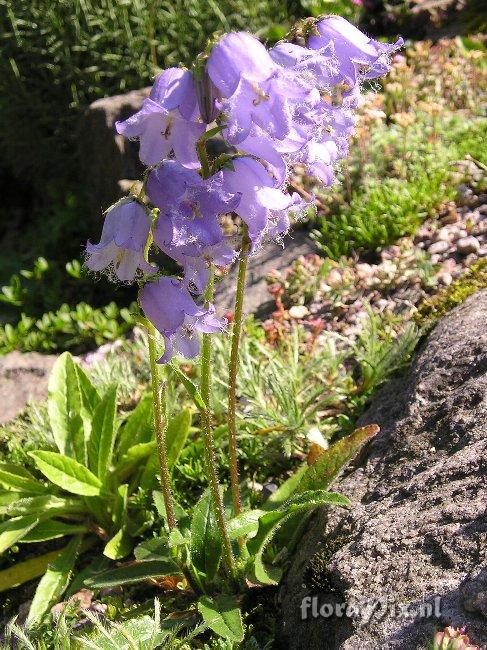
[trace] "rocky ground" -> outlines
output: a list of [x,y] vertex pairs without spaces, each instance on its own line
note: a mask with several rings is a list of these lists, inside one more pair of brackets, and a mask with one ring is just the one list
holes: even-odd
[[[485,332],[487,293],[484,289],[446,316],[429,336],[406,375],[390,381],[376,397],[359,424],[379,423],[382,431],[332,488],[351,498],[352,506],[347,515],[335,510],[319,512],[301,542],[280,591],[282,615],[278,648],[294,649],[373,650],[429,648],[436,629],[449,625],[465,629],[472,643],[487,648],[487,574],[486,553],[487,531],[486,508],[487,336]],[[303,598],[311,599],[307,617],[302,616]],[[350,605],[348,615],[335,609],[340,602]],[[318,613],[323,605],[325,616]]]
[[405,237],[381,251],[376,260],[367,261],[360,257],[333,262],[327,261],[312,252],[296,260],[288,269],[275,271],[268,276],[269,289],[277,304],[277,310],[267,324],[272,333],[273,323],[288,324],[296,321],[315,326],[319,320],[324,330],[335,332],[353,340],[361,330],[365,320],[369,318],[368,307],[375,313],[385,316],[394,326],[394,321],[404,323],[412,318],[420,302],[443,286],[448,286],[476,261],[487,256],[487,195],[475,195],[468,186],[459,186],[459,200],[443,206],[438,217],[427,220],[413,237]]

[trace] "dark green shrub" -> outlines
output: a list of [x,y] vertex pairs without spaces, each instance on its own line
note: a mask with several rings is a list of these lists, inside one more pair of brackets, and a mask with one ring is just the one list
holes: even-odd
[[[242,29],[257,31],[264,35],[274,26],[289,23],[289,17],[301,10],[298,0],[275,2],[269,0],[140,0],[0,0],[0,154],[4,166],[12,167],[17,174],[31,174],[30,181],[39,185],[58,174],[65,176],[67,169],[76,173],[74,149],[78,119],[85,107],[97,98],[137,88],[149,83],[157,67],[191,63],[195,55],[203,49],[210,34],[216,30]],[[282,37],[283,29],[272,29],[273,37]]]

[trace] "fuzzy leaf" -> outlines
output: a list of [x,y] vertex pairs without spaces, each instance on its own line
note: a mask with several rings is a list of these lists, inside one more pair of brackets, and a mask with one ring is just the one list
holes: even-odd
[[0,592],[7,591],[36,578],[44,574],[49,564],[55,560],[63,550],[52,551],[43,555],[21,562],[15,564],[7,569],[0,571]]
[[102,553],[107,557],[113,560],[117,560],[122,559],[128,555],[132,551],[133,545],[133,540],[124,528],[121,528],[106,545]]
[[355,430],[354,432],[338,441],[332,445],[316,460],[314,464],[308,467],[296,489],[296,493],[301,493],[309,490],[322,489],[327,489],[346,465],[359,451],[365,443],[376,435],[380,429],[377,425],[373,424]]
[[195,384],[190,380],[188,376],[179,369],[174,363],[170,365],[172,371],[181,382],[186,389],[189,395],[199,410],[205,410],[206,406],[203,398],[201,394]]
[[231,540],[235,540],[253,533],[257,531],[260,517],[264,514],[264,510],[253,510],[244,512],[228,521],[227,526],[228,532]]
[[191,524],[191,561],[195,568],[210,580],[214,577],[218,569],[222,551],[221,546],[220,535],[216,523],[210,490],[207,489],[194,508]]
[[65,352],[56,361],[51,372],[48,387],[48,410],[51,428],[54,440],[61,454],[71,456],[82,462],[86,462],[86,444],[83,419],[81,414],[82,408],[82,400],[81,393],[76,365],[70,353]]
[[84,512],[85,508],[80,500],[72,498],[62,498],[51,495],[41,495],[43,496],[28,497],[20,498],[13,503],[6,507],[5,512],[8,516],[20,516],[32,514],[39,515],[44,515],[48,510],[50,517],[60,513]]
[[87,468],[79,463],[74,459],[55,452],[45,451],[29,452],[29,454],[34,460],[38,468],[51,482],[69,492],[84,496],[99,496],[102,485],[100,480]]
[[37,543],[72,535],[85,533],[89,530],[86,525],[77,523],[69,523],[52,519],[52,520],[41,521],[22,538],[22,543]]
[[325,504],[337,505],[345,507],[349,505],[349,500],[344,496],[322,490],[315,490],[296,495],[278,509],[267,512],[260,518],[257,534],[247,542],[247,548],[254,561],[254,576],[261,584],[277,584],[280,576],[280,570],[275,567],[267,570],[263,562],[263,554],[266,547],[280,526],[294,514],[307,512]]
[[134,550],[134,555],[136,559],[142,561],[159,559],[170,559],[170,557],[167,537],[161,537],[159,538],[154,538],[146,540],[137,545],[137,546]]
[[241,612],[235,597],[227,595],[220,595],[212,598],[208,596],[201,597],[198,602],[198,610],[202,617],[205,624],[214,632],[225,639],[232,642],[241,643],[244,638],[244,632]]
[[185,409],[175,417],[170,420],[167,427],[166,436],[167,452],[168,464],[170,468],[175,465],[183,448],[190,430],[191,422],[191,412],[187,409]]
[[176,563],[168,557],[167,559],[149,560],[138,562],[134,562],[128,565],[109,570],[85,581],[86,585],[92,588],[99,588],[138,583],[146,580],[150,578],[157,578],[181,574],[180,570]]
[[272,510],[280,507],[290,498],[295,491],[305,473],[308,467],[305,463],[273,493],[265,502],[263,506],[263,510]]
[[103,481],[111,465],[116,434],[116,409],[117,389],[116,385],[112,385],[108,390],[96,408],[94,414],[92,424],[91,435],[88,447],[88,455],[90,468],[97,477]]
[[0,483],[4,488],[8,490],[12,489],[16,491],[33,494],[45,494],[47,490],[45,486],[21,466],[8,463],[0,463]]
[[46,613],[56,603],[67,587],[81,544],[82,536],[74,537],[49,567],[38,585],[30,608],[26,623],[27,627],[31,627],[40,622]]
[[19,517],[10,519],[0,524],[0,554],[4,553],[10,547],[21,540],[30,530],[36,526],[39,521],[38,517],[31,515],[32,516]]
[[122,458],[133,446],[144,443],[150,442],[154,435],[153,416],[152,395],[148,393],[141,398],[141,399],[136,407],[126,420],[121,429],[118,447],[118,452],[119,458]]

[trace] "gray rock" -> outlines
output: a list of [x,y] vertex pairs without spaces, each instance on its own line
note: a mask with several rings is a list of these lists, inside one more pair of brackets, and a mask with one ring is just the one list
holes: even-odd
[[456,243],[458,253],[462,255],[466,255],[474,253],[478,253],[480,246],[480,242],[473,236],[468,236],[459,239]]
[[[382,431],[332,488],[350,498],[353,506],[345,515],[338,508],[317,512],[279,589],[282,616],[277,648],[296,649],[385,650],[414,650],[428,647],[435,629],[450,625],[464,627],[472,643],[487,644],[487,516],[487,333],[485,325],[487,293],[484,289],[446,316],[429,336],[404,377],[395,378],[377,395],[359,424],[378,423]],[[317,596],[317,603],[383,603],[372,615],[349,611],[350,616],[312,617],[302,620],[301,606],[304,596]],[[399,614],[398,605],[407,605],[412,618]],[[431,616],[417,616],[428,613],[428,603],[432,608]]]
[[43,355],[34,352],[28,353],[22,353],[15,351],[0,357],[0,424],[10,421],[23,411],[29,400],[43,400],[47,395],[47,388],[49,373],[57,357],[53,355]]
[[84,163],[83,176],[87,186],[87,196],[93,217],[100,216],[105,209],[120,197],[131,183],[141,177],[143,168],[138,158],[138,143],[127,139],[115,132],[115,121],[126,119],[140,109],[143,101],[149,94],[150,87],[124,94],[100,99],[92,103],[86,111],[80,133],[81,159]]

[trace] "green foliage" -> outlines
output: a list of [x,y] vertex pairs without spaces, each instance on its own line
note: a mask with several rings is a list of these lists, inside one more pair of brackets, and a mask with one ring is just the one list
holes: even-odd
[[[127,418],[117,414],[117,388],[112,384],[101,395],[68,352],[56,361],[49,383],[48,410],[49,425],[57,451],[39,450],[27,452],[43,479],[38,479],[20,464],[0,463],[0,518],[0,554],[17,544],[44,542],[62,537],[76,535],[47,571],[38,586],[29,617],[29,623],[37,623],[66,587],[81,542],[73,540],[91,540],[94,531],[105,541],[104,555],[117,561],[130,553],[138,536],[152,523],[152,514],[142,499],[138,490],[148,457],[155,454],[151,403],[145,398]],[[170,465],[175,463],[187,437],[191,421],[189,412],[183,409],[170,425]],[[2,578],[12,585],[39,574],[39,567],[46,567],[41,555],[36,565],[3,571]],[[156,479],[153,471],[148,490]]]
[[[353,192],[349,202],[339,206],[334,213],[318,220],[319,228],[315,230],[313,236],[324,252],[333,259],[337,260],[343,255],[348,256],[354,251],[376,251],[392,243],[402,236],[412,234],[427,217],[431,216],[443,201],[454,198],[456,191],[451,178],[451,163],[462,158],[468,153],[468,144],[473,142],[473,137],[465,139],[465,132],[477,134],[477,121],[471,122],[468,128],[448,119],[442,126],[442,139],[433,144],[424,139],[425,123],[419,118],[418,123],[412,128],[400,127],[393,129],[378,127],[369,145],[370,164],[365,168],[363,181]],[[384,167],[388,161],[384,159],[384,149],[388,150],[388,157],[392,164],[394,157],[401,158],[404,164],[400,166],[396,178],[390,174],[384,179]],[[484,121],[478,120],[480,130],[485,129]],[[477,152],[476,146],[472,151]]]
[[119,308],[116,303],[112,302],[105,307],[95,308],[83,302],[71,307],[65,303],[57,311],[45,313],[40,319],[35,319],[23,314],[17,324],[13,325],[8,323],[0,326],[0,355],[15,350],[24,352],[33,351],[48,352],[60,350],[75,350],[80,351],[92,348],[118,339],[128,332],[134,325],[135,321],[132,314],[136,309],[136,305],[132,304],[129,308]]
[[241,614],[236,598],[224,595],[220,595],[213,598],[206,596],[201,597],[198,602],[198,610],[202,617],[205,624],[216,634],[229,641],[237,643],[241,643],[244,638],[244,632]]

